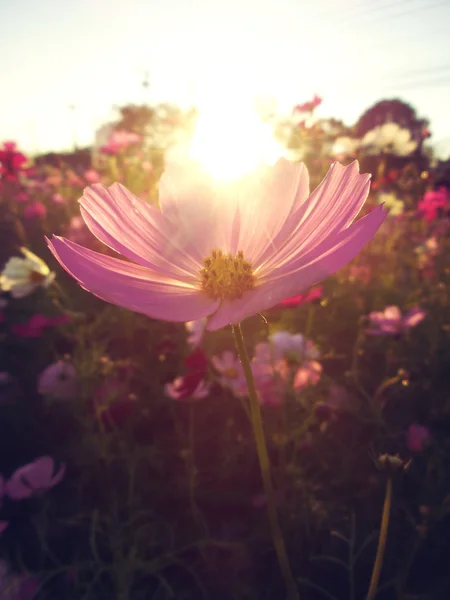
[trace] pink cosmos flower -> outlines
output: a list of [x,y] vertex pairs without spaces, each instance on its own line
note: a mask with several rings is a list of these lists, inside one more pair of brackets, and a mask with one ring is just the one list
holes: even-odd
[[165,384],[164,388],[166,395],[175,400],[184,400],[188,398],[196,400],[205,398],[209,395],[211,386],[203,380],[198,383],[193,389],[186,385],[186,381],[185,377],[178,377],[171,383]]
[[291,297],[285,299],[273,307],[273,309],[281,309],[294,308],[313,301],[321,299],[323,294],[324,286],[318,286],[311,288],[308,292]]
[[422,200],[418,204],[418,209],[425,219],[430,222],[436,219],[440,214],[443,209],[447,206],[449,199],[448,191],[445,187],[441,187],[437,190],[430,190],[425,193]]
[[373,312],[369,314],[370,328],[366,330],[366,333],[372,335],[399,335],[403,334],[409,329],[419,324],[426,317],[426,312],[418,307],[410,309],[406,315],[402,316],[400,309],[396,306],[388,306],[383,312]]
[[171,383],[167,383],[164,388],[166,395],[177,400],[184,400],[188,398],[197,399],[205,398],[209,394],[210,386],[205,380],[208,370],[208,361],[204,352],[199,348],[185,358],[185,363],[187,371],[185,375],[178,377]]
[[48,456],[43,456],[28,464],[16,470],[6,484],[6,492],[11,499],[15,500],[19,500],[27,498],[38,492],[49,489],[59,483],[63,478],[65,471],[65,465],[61,466],[58,472],[55,473],[55,464],[53,459]]
[[221,385],[232,390],[235,394],[240,395],[247,393],[247,386],[241,362],[233,352],[228,350],[223,352],[220,356],[212,356],[211,361],[214,368],[219,372],[221,376],[219,380]]
[[25,207],[23,213],[25,218],[30,220],[43,218],[46,216],[47,212],[45,205],[40,202],[36,201],[29,204]]
[[359,175],[357,161],[346,167],[335,163],[315,192],[308,196],[308,175],[305,166],[282,159],[273,167],[264,167],[231,184],[218,184],[194,163],[169,164],[160,180],[160,211],[139,199],[118,183],[108,188],[98,184],[88,187],[80,201],[82,215],[87,225],[98,239],[130,260],[124,261],[94,252],[57,236],[48,241],[49,247],[62,266],[86,289],[106,301],[158,319],[173,321],[188,321],[208,317],[207,330],[215,330],[272,307],[286,298],[299,293],[336,271],[350,261],[376,233],[387,214],[381,205],[353,224],[368,195],[370,175]]
[[38,392],[45,396],[50,396],[59,400],[70,400],[74,398],[76,393],[76,389],[77,373],[75,367],[71,364],[65,361],[60,360],[48,366],[40,375],[38,382]]
[[412,424],[408,429],[406,437],[406,444],[408,449],[412,452],[416,452],[418,453],[423,452],[427,443],[428,443],[431,437],[430,432],[428,428],[417,424]]
[[100,182],[100,175],[95,169],[91,168],[84,172],[84,177],[87,182],[93,184],[91,183],[96,183]]

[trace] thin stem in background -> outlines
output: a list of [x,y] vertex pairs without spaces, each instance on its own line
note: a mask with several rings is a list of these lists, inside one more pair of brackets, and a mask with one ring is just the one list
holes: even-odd
[[385,497],[383,508],[379,538],[377,551],[368,593],[366,599],[367,600],[373,600],[376,595],[382,567],[384,556],[387,539],[391,505],[392,501],[392,476],[388,474]]

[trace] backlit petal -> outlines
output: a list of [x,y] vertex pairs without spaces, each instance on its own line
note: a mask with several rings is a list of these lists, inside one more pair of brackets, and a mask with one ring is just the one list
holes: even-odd
[[212,313],[218,307],[218,301],[207,298],[202,292],[193,286],[174,280],[169,280],[163,276],[144,267],[97,253],[62,238],[53,236],[52,241],[48,240],[49,247],[60,264],[79,282],[82,287],[107,302],[159,319],[178,322],[199,319]]
[[232,302],[224,301],[216,312],[209,318],[207,326],[207,330],[216,330],[231,323],[235,324],[250,316],[270,308],[283,299],[289,296],[300,293],[306,288],[332,274],[350,261],[373,237],[385,218],[386,212],[380,205],[366,216],[335,236],[327,240],[307,256],[306,260],[293,261],[285,265],[284,269],[276,270],[271,277],[254,289],[244,294],[242,298]]

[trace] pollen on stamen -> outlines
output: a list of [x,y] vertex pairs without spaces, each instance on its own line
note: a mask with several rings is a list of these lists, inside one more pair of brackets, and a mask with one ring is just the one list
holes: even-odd
[[220,250],[214,248],[209,257],[204,259],[204,267],[200,272],[202,290],[210,297],[214,299],[233,300],[240,298],[247,291],[253,288],[255,283],[255,279],[251,263],[245,260],[243,252],[239,250],[235,257],[231,253],[225,254]]

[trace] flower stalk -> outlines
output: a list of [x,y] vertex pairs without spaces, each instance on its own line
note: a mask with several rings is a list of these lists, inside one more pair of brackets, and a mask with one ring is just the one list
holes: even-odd
[[385,496],[382,514],[380,531],[376,556],[369,588],[366,600],[373,600],[376,595],[382,567],[383,563],[388,531],[392,498],[392,476],[388,475],[387,479]]
[[269,519],[273,542],[282,574],[284,579],[288,594],[287,600],[299,600],[299,593],[289,563],[277,512],[274,492],[270,469],[270,464],[264,432],[262,418],[254,379],[240,324],[231,326],[239,358],[242,364],[247,384],[252,425],[257,451],[266,499]]

